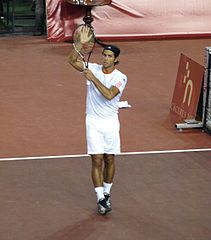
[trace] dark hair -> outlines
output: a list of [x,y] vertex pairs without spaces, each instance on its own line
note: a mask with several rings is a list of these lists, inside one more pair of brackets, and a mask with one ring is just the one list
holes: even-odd
[[105,47],[104,45],[103,53],[104,51],[105,50],[109,50],[113,52],[116,59],[119,55],[120,54],[120,50],[117,46],[113,45],[106,45]]

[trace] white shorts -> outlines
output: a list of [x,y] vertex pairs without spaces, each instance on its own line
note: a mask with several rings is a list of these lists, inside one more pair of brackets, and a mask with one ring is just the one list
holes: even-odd
[[120,135],[119,133],[120,129],[120,125],[119,121],[117,117],[116,118],[100,119],[96,119],[89,116],[86,116],[86,132],[87,146],[87,150],[88,154],[105,154],[103,153],[112,154],[119,154],[120,152]]

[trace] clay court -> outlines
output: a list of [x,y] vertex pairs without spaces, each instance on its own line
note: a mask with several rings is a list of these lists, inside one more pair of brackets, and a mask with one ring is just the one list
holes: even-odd
[[[0,204],[1,208],[0,233],[2,240],[30,240],[103,239],[184,240],[210,240],[211,234],[210,186],[211,182],[211,137],[200,129],[191,129],[180,132],[176,129],[169,110],[174,88],[181,52],[202,65],[204,60],[204,48],[211,45],[211,39],[186,39],[127,41],[115,42],[122,51],[118,68],[128,76],[128,82],[122,100],[127,100],[133,107],[129,109],[120,109],[122,152],[117,158],[117,172],[112,194],[113,211],[105,216],[99,216],[96,211],[95,197],[90,176],[90,162],[86,152],[85,129],[84,119],[85,115],[85,98],[86,88],[84,78],[67,64],[67,57],[71,47],[71,43],[58,43],[48,42],[45,37],[18,36],[0,37],[1,72],[0,91],[0,125],[1,129],[0,150]],[[96,47],[90,61],[100,61],[101,47]]]

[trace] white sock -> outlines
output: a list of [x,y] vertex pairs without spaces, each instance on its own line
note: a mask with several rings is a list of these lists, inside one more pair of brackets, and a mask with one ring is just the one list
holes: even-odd
[[111,188],[113,183],[105,183],[104,181],[103,185],[104,189],[104,193],[110,194]]
[[99,201],[99,200],[104,198],[104,191],[103,187],[95,187],[95,191],[97,196],[97,201]]

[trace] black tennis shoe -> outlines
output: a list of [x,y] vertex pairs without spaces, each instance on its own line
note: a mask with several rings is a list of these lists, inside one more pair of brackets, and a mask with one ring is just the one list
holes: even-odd
[[108,207],[106,203],[106,199],[104,198],[99,200],[97,206],[98,204],[98,210],[99,214],[104,215],[108,212]]
[[110,194],[106,193],[104,193],[105,198],[107,206],[107,212],[111,211],[112,210],[111,205],[111,199]]

